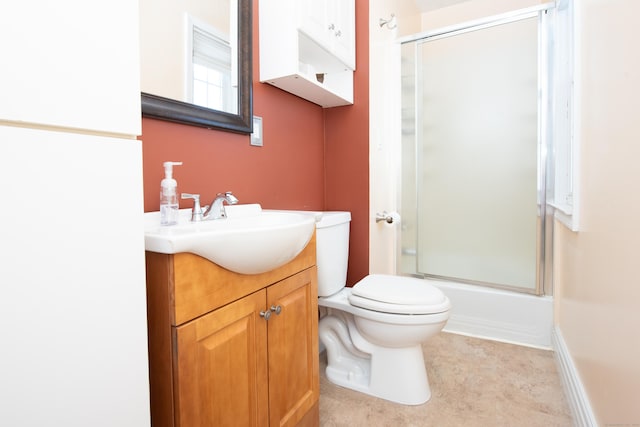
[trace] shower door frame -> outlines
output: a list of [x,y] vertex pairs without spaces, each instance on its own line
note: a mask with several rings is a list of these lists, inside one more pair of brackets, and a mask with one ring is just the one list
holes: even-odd
[[[537,267],[535,288],[528,288],[434,275],[419,272],[418,265],[419,251],[416,251],[416,264],[414,276],[418,277],[465,283],[537,295],[553,295],[552,255],[553,245],[553,210],[547,210],[547,197],[551,192],[553,168],[551,160],[552,146],[552,80],[549,75],[553,64],[552,57],[553,27],[551,16],[556,6],[555,1],[534,6],[421,33],[399,39],[397,43],[404,44],[413,43],[416,51],[415,58],[419,57],[418,49],[420,45],[427,42],[450,37],[529,19],[538,18],[538,114],[537,118],[538,138],[538,177],[537,200],[539,223],[539,229],[537,235]],[[422,110],[416,98],[414,107],[416,119],[414,123],[415,128],[416,150],[421,133],[417,122]],[[402,253],[401,234],[398,239],[399,251],[396,261],[398,271],[401,271]],[[416,78],[416,91],[420,92],[420,81]],[[421,61],[417,60],[415,73],[416,77]],[[401,172],[398,176],[398,188],[401,188]],[[418,234],[419,224],[416,224],[416,239]],[[420,156],[415,155],[414,157],[417,163]],[[418,201],[418,193],[413,196]],[[416,184],[416,194],[419,189]],[[401,191],[397,193],[401,198]],[[400,199],[397,206],[401,206]],[[416,164],[416,170],[420,170]]]

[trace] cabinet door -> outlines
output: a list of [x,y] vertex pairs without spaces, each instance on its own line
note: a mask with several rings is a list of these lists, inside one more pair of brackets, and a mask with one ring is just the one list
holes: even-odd
[[184,427],[201,426],[268,426],[267,327],[267,323],[259,314],[264,308],[266,291],[262,290],[176,328],[177,360],[174,370],[177,379],[176,414],[176,425]]
[[[0,360],[0,426],[149,426],[149,392],[146,313],[143,227],[141,211],[143,196],[142,179],[142,148],[140,142],[111,137],[0,125],[0,181],[5,182],[0,227],[0,290],[0,308],[4,321]],[[35,198],[39,207],[37,213],[13,208],[15,202],[32,207]],[[73,215],[66,207],[79,206],[89,214]],[[12,101],[0,90],[0,103],[10,108]],[[3,54],[5,45],[22,43],[17,39],[3,38]],[[1,15],[11,8],[13,3],[3,5]],[[11,61],[3,56],[5,67]],[[107,207],[104,200],[115,202]],[[60,14],[72,13],[62,8]]]
[[3,2],[0,17],[0,38],[2,42],[2,78],[0,82],[0,120],[86,130],[111,134],[141,135],[138,1],[116,0],[90,2],[77,0],[34,0]]
[[351,69],[355,70],[355,0],[304,0],[298,4],[300,20],[300,30],[325,49],[345,64]]
[[329,22],[327,28],[331,28],[331,37],[333,37],[333,42],[332,47],[333,53],[351,69],[355,70],[355,0],[328,0],[328,16]]
[[316,268],[312,267],[269,287],[267,291],[267,306],[273,310],[271,318],[268,322],[270,426],[295,426],[319,400],[318,340],[317,281]]
[[299,29],[308,36],[326,49],[331,51],[333,40],[330,34],[327,26],[328,0],[303,0],[296,4],[299,9]]

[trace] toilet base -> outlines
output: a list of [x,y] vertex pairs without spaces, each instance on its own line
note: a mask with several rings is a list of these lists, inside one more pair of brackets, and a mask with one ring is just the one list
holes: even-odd
[[431,394],[421,344],[403,348],[385,348],[366,341],[355,329],[352,316],[342,315],[330,315],[321,319],[319,327],[320,338],[327,350],[327,360],[326,377],[334,384],[383,399],[406,405],[420,405],[430,400]]

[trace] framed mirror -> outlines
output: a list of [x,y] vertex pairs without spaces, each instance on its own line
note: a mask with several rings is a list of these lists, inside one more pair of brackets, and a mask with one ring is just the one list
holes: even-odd
[[252,0],[189,0],[178,2],[167,0],[140,0],[141,103],[143,116],[190,125],[241,133],[251,133],[253,120],[252,91]]

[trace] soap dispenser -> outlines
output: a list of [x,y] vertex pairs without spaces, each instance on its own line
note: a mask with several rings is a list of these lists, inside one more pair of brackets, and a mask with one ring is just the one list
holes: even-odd
[[165,171],[165,178],[161,181],[160,200],[160,205],[161,225],[172,225],[177,224],[178,220],[179,208],[177,193],[177,182],[172,176],[173,170],[173,166],[182,165],[182,162],[176,162],[168,161],[163,163]]

